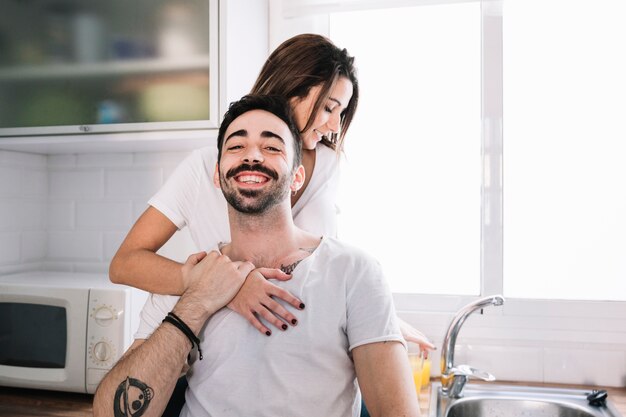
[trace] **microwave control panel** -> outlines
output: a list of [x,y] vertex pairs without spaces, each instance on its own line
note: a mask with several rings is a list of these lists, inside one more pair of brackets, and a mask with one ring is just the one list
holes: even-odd
[[129,298],[125,290],[113,289],[95,289],[91,288],[89,298],[89,310],[87,330],[87,344],[86,367],[88,391],[90,391],[89,385],[97,386],[101,379],[112,367],[123,353],[128,342],[127,337],[129,333],[129,321],[125,316],[127,307],[125,304]]

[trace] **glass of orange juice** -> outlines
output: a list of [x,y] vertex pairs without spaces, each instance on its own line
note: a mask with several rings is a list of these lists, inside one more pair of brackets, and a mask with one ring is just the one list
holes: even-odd
[[429,356],[429,352],[425,351],[423,356],[422,371],[422,376],[421,387],[423,388],[427,387],[430,382],[431,363],[431,359]]
[[415,382],[416,391],[419,395],[422,385],[423,375],[423,361],[424,357],[422,353],[418,351],[419,352],[409,352],[408,355],[410,365],[413,376],[414,384]]

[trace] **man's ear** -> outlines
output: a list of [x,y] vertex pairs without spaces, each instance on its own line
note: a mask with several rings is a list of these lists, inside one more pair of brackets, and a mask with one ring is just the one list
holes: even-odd
[[303,165],[299,165],[299,166],[296,170],[293,175],[293,179],[290,188],[292,192],[297,192],[304,185],[306,173],[305,172]]
[[214,172],[213,181],[215,187],[219,189],[221,188],[220,184],[219,173],[219,163],[216,163]]

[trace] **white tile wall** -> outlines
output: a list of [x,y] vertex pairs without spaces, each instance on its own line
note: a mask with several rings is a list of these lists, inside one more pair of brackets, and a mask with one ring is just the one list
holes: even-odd
[[77,201],[75,208],[75,224],[77,229],[82,230],[99,230],[128,231],[133,224],[132,209],[132,203],[129,201],[110,202],[112,201],[95,201],[83,202]]
[[147,199],[155,193],[163,183],[163,174],[162,169],[158,168],[144,169],[128,170],[108,170],[106,174],[105,187],[105,193],[107,198],[117,198],[122,197],[133,198],[144,197]]
[[46,226],[46,207],[48,186],[46,156],[18,152],[0,151],[0,272],[5,273],[18,271],[33,268],[45,258]]
[[27,262],[38,262],[45,258],[47,253],[47,232],[44,230],[38,230],[36,231],[23,231],[22,234],[21,245],[22,261]]
[[101,153],[95,154],[79,154],[75,156],[75,162],[77,166],[92,168],[97,167],[113,168],[116,167],[129,167],[133,165],[133,154],[129,153],[113,153],[111,154]]
[[20,232],[2,232],[0,235],[0,251],[0,265],[6,266],[19,264],[21,260],[21,241],[22,237]]
[[47,158],[46,156],[38,154],[34,154],[22,152],[4,151],[0,151],[0,166],[13,166],[25,168],[38,168],[45,167]]
[[47,227],[49,231],[68,230],[74,230],[76,221],[75,208],[75,202],[72,200],[49,200],[47,206],[48,211],[47,216],[48,220]]
[[580,380],[582,384],[595,385],[623,386],[626,381],[626,364],[624,350],[584,349],[573,349],[569,347],[555,348],[545,349],[545,357],[544,376],[545,380],[564,383],[572,379]]
[[0,274],[39,267],[63,271],[107,271],[109,263],[126,234],[136,219],[147,207],[147,200],[162,184],[164,180],[189,153],[186,152],[70,154],[37,155],[20,152],[0,151]]
[[102,232],[96,231],[52,231],[48,233],[48,241],[47,250],[48,260],[76,260],[80,262],[91,261],[98,262],[103,260],[103,241]]
[[0,195],[9,197],[12,196],[21,196],[21,186],[22,176],[24,169],[16,167],[10,166],[0,166]]
[[45,199],[38,199],[34,200],[28,199],[22,199],[22,200],[19,206],[19,213],[12,219],[17,222],[21,230],[36,231],[45,231],[46,227],[46,220],[47,216],[46,211],[46,203]]
[[39,197],[46,196],[48,184],[47,170],[43,168],[24,168],[22,174],[21,193],[26,196]]
[[48,172],[49,178],[49,197],[59,199],[95,199],[104,197],[104,171],[101,169],[92,169],[76,168],[71,170],[65,169],[52,169]]
[[20,208],[23,201],[20,199],[13,197],[6,197],[2,196],[0,199],[0,234],[4,231],[10,231],[21,230],[21,225],[15,220],[20,218]]

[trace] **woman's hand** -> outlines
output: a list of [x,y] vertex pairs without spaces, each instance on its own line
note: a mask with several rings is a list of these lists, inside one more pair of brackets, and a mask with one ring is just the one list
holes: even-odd
[[287,291],[271,283],[267,279],[277,279],[283,281],[291,279],[291,275],[285,273],[278,269],[268,268],[257,268],[249,273],[245,282],[235,297],[227,306],[245,318],[258,330],[267,336],[271,335],[271,330],[261,323],[261,317],[279,329],[287,331],[288,325],[296,326],[297,318],[272,297],[276,297],[283,300],[299,310],[304,308],[302,301],[292,295]]
[[406,322],[399,318],[398,319],[402,335],[406,342],[412,342],[418,344],[421,351],[428,355],[428,352],[436,349],[436,346],[422,333]]

